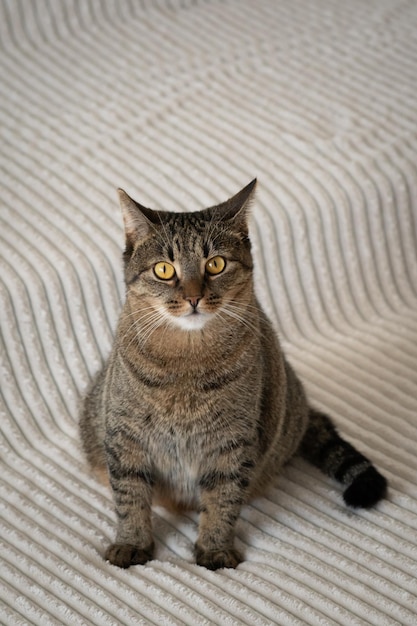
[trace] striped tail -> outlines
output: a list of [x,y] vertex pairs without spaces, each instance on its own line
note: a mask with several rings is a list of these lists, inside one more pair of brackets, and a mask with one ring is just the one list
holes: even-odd
[[349,443],[341,438],[329,417],[314,409],[310,409],[308,427],[300,446],[299,453],[302,457],[331,477],[342,483],[345,487],[343,497],[346,504],[353,507],[370,508],[386,495],[387,489],[387,481],[375,468],[370,461],[359,452]]

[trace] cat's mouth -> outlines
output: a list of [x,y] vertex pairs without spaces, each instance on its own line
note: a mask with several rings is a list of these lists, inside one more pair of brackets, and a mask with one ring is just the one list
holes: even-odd
[[163,313],[165,318],[171,324],[176,327],[186,331],[191,331],[202,330],[213,314],[208,312],[203,311],[198,307],[189,307],[191,308],[179,315],[165,310]]
[[208,313],[205,313],[194,308],[194,309],[179,317],[175,316],[171,317],[172,321],[179,327],[183,330],[201,330],[212,316]]
[[178,305],[180,304],[175,302],[176,306],[164,307],[159,307],[160,314],[170,325],[185,331],[197,331],[202,330],[205,326],[215,315],[215,311],[206,311],[204,305],[201,308],[201,303],[197,303],[194,305],[190,302],[190,306]]

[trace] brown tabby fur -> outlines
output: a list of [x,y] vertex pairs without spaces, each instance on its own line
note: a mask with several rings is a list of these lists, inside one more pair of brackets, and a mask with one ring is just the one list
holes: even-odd
[[[83,444],[90,464],[98,472],[109,474],[118,520],[116,541],[106,551],[108,561],[123,568],[152,559],[151,503],[156,497],[175,507],[193,507],[200,511],[199,533],[195,548],[197,563],[212,569],[237,566],[242,558],[234,546],[234,529],[242,504],[263,491],[275,474],[297,451],[346,486],[345,501],[354,506],[371,506],[385,494],[386,481],[367,460],[338,435],[329,418],[309,408],[301,383],[283,355],[275,332],[259,305],[254,292],[253,267],[247,223],[248,206],[256,180],[222,205],[193,213],[163,213],[144,208],[120,191],[126,233],[125,272],[127,291],[110,358],[98,376],[86,398],[80,425]],[[152,269],[160,261],[174,265],[177,274],[169,281],[158,278]],[[216,276],[207,274],[205,262],[218,255],[226,260],[226,268]]]

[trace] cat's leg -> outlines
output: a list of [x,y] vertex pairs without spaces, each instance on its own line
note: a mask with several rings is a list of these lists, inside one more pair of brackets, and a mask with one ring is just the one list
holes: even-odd
[[214,571],[220,568],[235,568],[242,560],[242,556],[234,546],[235,527],[242,505],[246,501],[249,482],[248,471],[252,466],[252,462],[245,462],[238,471],[227,473],[216,471],[207,472],[200,480],[201,494],[199,533],[195,548],[196,563]]
[[108,484],[108,475],[106,481],[107,467],[104,446],[104,439],[105,431],[104,422],[101,410],[101,397],[105,376],[105,371],[103,368],[99,373],[93,382],[84,400],[79,422],[80,436],[84,451],[90,466],[96,476],[103,482]]
[[154,546],[151,523],[151,510],[153,483],[151,468],[145,454],[130,441],[124,440],[126,436],[119,430],[111,437],[106,437],[106,450],[110,481],[113,492],[116,513],[118,521],[117,533],[115,542],[108,547],[104,557],[113,564],[126,569],[131,565],[142,564],[152,559]]
[[340,437],[330,418],[326,415],[311,408],[309,414],[309,421],[307,429],[299,449],[301,456],[330,476],[344,485],[345,489],[343,496],[346,504],[355,507],[370,508],[386,495],[387,489],[387,481],[377,470],[368,459],[364,456],[349,443]]

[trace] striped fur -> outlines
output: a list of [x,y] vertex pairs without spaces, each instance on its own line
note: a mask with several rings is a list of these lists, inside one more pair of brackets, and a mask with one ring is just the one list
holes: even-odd
[[[107,550],[106,558],[122,568],[152,559],[151,503],[156,497],[175,507],[197,508],[200,512],[200,528],[195,548],[196,562],[211,569],[236,566],[243,559],[234,546],[234,529],[242,504],[265,489],[273,475],[297,452],[344,485],[347,505],[371,507],[386,493],[386,481],[364,457],[338,435],[329,418],[308,406],[303,387],[282,353],[276,336],[254,295],[252,263],[247,222],[248,207],[255,185],[255,180],[235,196],[219,206],[189,214],[156,212],[140,206],[120,191],[126,234],[125,264],[126,300],[118,325],[112,353],[87,395],[80,424],[82,438],[89,463],[101,475],[107,471],[114,496],[118,524],[116,540]],[[154,268],[160,261],[174,268],[175,276],[169,280],[159,279]],[[216,275],[209,275],[206,262],[217,256],[225,260],[225,269]]]

